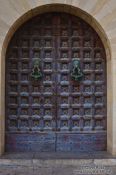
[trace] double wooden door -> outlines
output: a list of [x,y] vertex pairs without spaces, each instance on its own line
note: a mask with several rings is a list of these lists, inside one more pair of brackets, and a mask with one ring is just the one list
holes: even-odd
[[[89,151],[106,150],[106,70],[105,51],[98,35],[88,24],[78,17],[63,13],[46,13],[38,16],[23,24],[13,37],[8,47],[6,59],[6,151],[78,151],[76,152],[85,151]],[[71,75],[73,67],[73,61],[77,59],[80,63],[80,67],[83,76],[81,81],[77,81],[72,79]]]

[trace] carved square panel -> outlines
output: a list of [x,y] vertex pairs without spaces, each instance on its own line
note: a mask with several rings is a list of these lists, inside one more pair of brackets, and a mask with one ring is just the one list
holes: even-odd
[[101,53],[102,52],[99,51],[95,52],[95,57],[96,59],[100,59],[101,57]]
[[90,85],[86,85],[85,87],[84,85],[84,92],[91,92],[92,90],[91,86]]
[[67,86],[62,86],[61,89],[62,92],[69,92],[69,87]]
[[91,125],[91,120],[84,120],[84,127],[90,127]]
[[102,115],[103,113],[103,109],[101,108],[96,108],[95,111],[95,115]]
[[52,64],[50,63],[44,63],[44,69],[52,69]]
[[72,53],[72,57],[75,58],[80,58],[80,51],[73,51]]
[[80,32],[79,29],[73,29],[72,32],[73,37],[74,36],[78,36]]
[[92,115],[92,109],[90,108],[85,108],[84,110],[84,114],[87,115]]
[[102,68],[102,63],[101,62],[99,63],[95,63],[95,69],[97,70],[101,70]]
[[27,62],[22,62],[21,67],[23,69],[29,69],[29,63]]
[[67,74],[62,74],[61,77],[61,81],[68,81],[69,77]]
[[75,108],[74,110],[73,108],[73,115],[79,115],[80,113],[80,109],[79,108]]
[[85,38],[86,37],[90,37],[92,33],[91,29],[89,28],[85,28],[84,33]]
[[40,52],[36,50],[34,50],[33,53],[33,58],[40,58]]
[[32,115],[40,115],[40,109],[36,108],[35,107],[32,111]]
[[103,91],[103,87],[101,85],[97,85],[95,88],[95,92],[102,92]]
[[91,52],[89,51],[84,51],[84,58],[90,58],[91,56]]
[[21,30],[20,33],[21,31],[21,36],[27,36],[27,38],[30,33],[29,27],[30,29],[29,25],[28,28],[24,27],[23,28],[22,32]]
[[52,78],[51,74],[46,74],[44,77],[45,81],[51,81],[52,79]]
[[21,92],[28,92],[29,90],[27,85],[22,85],[21,88]]
[[32,126],[35,127],[39,127],[40,125],[40,120],[36,120],[38,119],[34,120],[33,119]]
[[91,41],[89,40],[85,40],[84,43],[84,47],[91,47]]
[[92,67],[91,63],[87,62],[85,63],[84,64],[84,69],[89,70],[93,69],[92,68]]
[[68,58],[68,52],[64,51],[62,51],[61,54],[61,58]]
[[68,70],[69,66],[70,65],[66,63],[62,63],[61,66],[61,70]]
[[13,129],[13,128],[17,128],[18,126],[18,121],[14,119],[13,119],[9,121],[9,127]]
[[84,80],[87,81],[91,81],[92,79],[92,74],[88,73],[87,72],[84,76]]
[[52,52],[50,51],[45,51],[45,58],[51,58],[52,56]]
[[51,27],[52,25],[52,20],[49,15],[48,17],[47,15],[46,19],[41,23],[44,24],[46,27],[49,26]]
[[51,104],[51,98],[49,97],[45,97],[44,100],[44,104]]
[[39,87],[35,85],[33,87],[33,92],[39,92]]
[[10,67],[8,68],[13,69],[17,69],[18,67],[18,63],[17,62],[15,63],[16,62],[11,62],[10,65]]
[[21,108],[21,115],[28,115],[28,108]]
[[52,91],[52,87],[50,86],[45,86],[44,88],[44,92],[51,92]]
[[51,36],[52,34],[52,29],[45,29],[44,33],[46,37],[47,36]]
[[18,81],[18,77],[17,73],[10,73],[10,80],[17,81]]
[[22,74],[21,75],[21,80],[24,81],[28,81],[28,74],[24,73]]
[[38,104],[40,103],[40,98],[38,97],[33,97],[33,103]]
[[13,104],[17,104],[17,97],[15,97],[11,96],[10,99],[9,103]]
[[80,97],[73,97],[73,104],[79,104],[80,102]]
[[36,35],[37,35],[37,36],[41,34],[40,30],[38,29],[40,28],[33,28],[33,31],[31,31],[31,34]]
[[17,92],[18,89],[17,85],[10,85],[10,91],[13,92]]
[[17,49],[13,49],[13,51],[11,52],[9,52],[8,57],[11,59],[15,58],[16,60],[18,57],[18,50]]
[[41,46],[40,41],[41,40],[34,40],[33,43],[33,47],[40,47]]
[[84,103],[88,103],[86,104],[91,103],[92,103],[92,98],[89,96],[85,97],[84,98]]
[[61,115],[68,115],[68,109],[62,109],[61,111]]
[[50,127],[51,127],[51,120],[44,120],[44,126],[45,128]]
[[68,36],[68,30],[66,29],[62,29],[61,34],[61,36]]
[[24,47],[29,47],[29,40],[25,39],[23,40],[22,41],[21,46]]
[[[66,15],[64,14],[65,15],[61,15],[60,22],[61,26],[67,26],[69,22],[67,19]],[[57,19],[57,18],[56,17],[56,19]]]
[[72,43],[72,47],[80,47],[81,45],[80,41],[78,40],[73,40]]
[[22,127],[26,128],[24,127],[29,127],[29,121],[27,119],[23,119],[21,120],[20,121],[20,127],[24,128]]
[[[68,125],[68,121],[66,120],[62,120],[60,124],[62,125],[60,126],[63,130],[63,128],[66,129],[65,127],[69,127]],[[68,129],[69,128],[67,128],[67,129]]]
[[79,92],[80,90],[80,85],[76,85],[74,86],[73,87],[73,91],[75,92]]
[[99,119],[98,121],[98,118],[95,122],[95,126],[103,126],[103,121]]
[[45,47],[52,47],[52,41],[50,40],[45,40]]
[[73,129],[75,127],[79,127],[79,120],[73,120],[72,125]]
[[10,115],[17,115],[17,108],[10,108]]
[[95,97],[95,103],[103,103],[103,97],[102,96],[99,96]]
[[61,99],[61,103],[64,104],[68,104],[69,102],[69,101],[68,97],[62,97]]
[[61,43],[61,47],[68,47],[69,45],[68,44],[68,40],[62,40]]
[[51,115],[52,114],[51,109],[45,109],[44,112],[45,115]]
[[95,81],[102,81],[103,79],[103,75],[99,73],[97,74],[95,74]]
[[22,58],[29,58],[29,50],[23,49],[22,52]]
[[24,104],[28,104],[29,103],[28,99],[29,98],[24,96],[22,97],[21,98],[21,103]]
[[98,38],[98,36],[94,41],[94,47],[100,47],[101,44]]

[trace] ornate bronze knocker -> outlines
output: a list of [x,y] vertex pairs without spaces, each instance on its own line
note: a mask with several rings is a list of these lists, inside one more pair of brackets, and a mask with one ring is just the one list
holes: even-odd
[[74,59],[72,64],[72,68],[71,77],[72,79],[79,82],[80,81],[81,81],[83,77],[83,73],[80,66],[80,61],[76,59]]
[[42,78],[42,74],[40,70],[40,59],[34,59],[32,72],[31,75],[31,77],[35,80],[40,80]]

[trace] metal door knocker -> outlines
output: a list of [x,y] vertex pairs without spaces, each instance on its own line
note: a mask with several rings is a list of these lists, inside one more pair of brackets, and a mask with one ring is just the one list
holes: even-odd
[[35,80],[40,80],[42,78],[42,74],[40,70],[40,59],[34,59],[32,72],[31,75],[31,77]]
[[72,63],[72,67],[71,76],[72,79],[79,82],[80,81],[81,81],[83,77],[83,73],[80,66],[80,61],[76,59],[74,59]]

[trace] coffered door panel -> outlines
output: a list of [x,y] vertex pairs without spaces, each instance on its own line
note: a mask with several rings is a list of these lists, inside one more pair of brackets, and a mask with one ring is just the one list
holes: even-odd
[[[55,29],[54,28],[54,18],[52,14],[47,15],[43,16],[43,18],[37,17],[35,19],[28,22],[17,31],[16,36],[14,36],[9,46],[9,49],[7,53],[6,76],[6,150],[11,151],[55,151],[55,145],[56,137],[55,133],[56,129],[56,96],[54,96],[56,89],[56,62],[55,58],[56,48],[56,44],[55,38],[53,33]],[[33,79],[40,73],[41,75],[40,79]],[[34,69],[37,65],[37,61],[39,61],[39,66]]]
[[[79,151],[105,150],[106,146],[106,70],[105,55],[103,46],[98,36],[94,30],[86,23],[80,19],[66,14],[61,14],[59,18],[59,23],[57,27],[59,35],[57,38],[57,50],[58,54],[57,63],[57,132],[58,130],[57,139],[57,151]],[[82,80],[78,81],[72,79],[71,75],[73,62],[74,60],[78,60],[80,63],[80,67],[83,74]]]
[[[106,96],[106,70],[105,51],[101,41],[97,34],[88,24],[78,17],[64,13],[46,13],[33,18],[24,24],[17,30],[8,47],[6,58],[6,151],[75,151],[79,152],[84,151],[89,151],[106,150],[106,123],[107,119]],[[74,80],[71,75],[74,67],[73,62],[78,60],[82,74],[82,80]],[[79,72],[74,72],[76,77]]]

